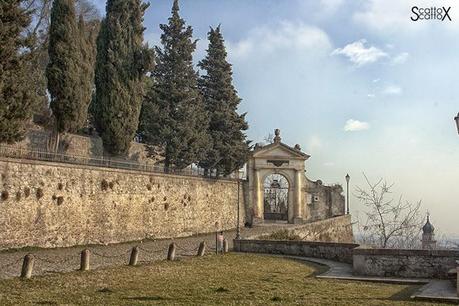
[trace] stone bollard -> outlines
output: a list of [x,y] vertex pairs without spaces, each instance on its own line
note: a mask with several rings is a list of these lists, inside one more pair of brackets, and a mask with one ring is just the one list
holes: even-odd
[[174,259],[175,261],[176,247],[175,243],[171,243],[168,250],[167,260],[173,261]]
[[80,271],[89,271],[90,267],[90,252],[88,249],[84,249],[81,253],[81,260],[80,267]]
[[197,256],[200,257],[204,256],[205,255],[206,245],[205,241],[202,241],[199,246]]
[[24,258],[20,277],[22,278],[29,279],[31,278],[33,270],[34,262],[34,256],[31,254],[27,254]]
[[136,266],[138,261],[139,252],[139,248],[136,246],[132,248],[129,264],[131,266]]
[[225,238],[223,241],[223,253],[228,253],[229,251],[229,247],[228,242]]

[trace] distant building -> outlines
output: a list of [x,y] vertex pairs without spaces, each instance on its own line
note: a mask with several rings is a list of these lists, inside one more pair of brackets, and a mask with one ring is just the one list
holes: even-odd
[[434,238],[434,226],[430,223],[430,219],[428,214],[427,216],[427,220],[425,225],[423,226],[422,231],[422,249],[435,249],[436,247],[436,242]]

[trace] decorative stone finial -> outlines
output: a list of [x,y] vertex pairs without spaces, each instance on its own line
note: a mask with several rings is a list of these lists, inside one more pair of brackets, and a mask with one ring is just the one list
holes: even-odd
[[274,143],[280,143],[281,141],[280,133],[280,129],[275,129],[274,134],[275,132]]
[[296,144],[294,148],[296,150],[301,151],[301,146],[298,144]]

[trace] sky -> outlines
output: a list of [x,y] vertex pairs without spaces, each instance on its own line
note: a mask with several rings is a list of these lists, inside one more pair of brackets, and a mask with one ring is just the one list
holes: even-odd
[[[206,38],[210,26],[221,25],[234,75],[234,83],[242,100],[239,112],[246,112],[250,128],[247,135],[254,143],[260,142],[277,127],[281,130],[282,141],[291,145],[300,144],[302,149],[311,156],[306,165],[308,178],[330,184],[339,183],[345,186],[345,174],[350,174],[351,213],[362,218],[365,208],[354,196],[356,186],[365,187],[364,172],[372,182],[382,178],[393,184],[393,199],[401,195],[410,202],[422,201],[423,214],[429,212],[438,236],[459,237],[459,137],[453,119],[459,111],[459,11],[459,1],[451,0],[253,0],[182,0],[180,14],[194,30],[194,37],[199,40],[194,59],[196,63],[204,57],[208,42]],[[145,39],[150,46],[158,45],[160,34],[159,24],[167,22],[173,0],[152,0],[145,16]],[[412,21],[410,17],[416,18],[412,11],[412,7],[451,7],[448,14],[453,21],[424,20]],[[105,1],[93,1],[104,12]]]

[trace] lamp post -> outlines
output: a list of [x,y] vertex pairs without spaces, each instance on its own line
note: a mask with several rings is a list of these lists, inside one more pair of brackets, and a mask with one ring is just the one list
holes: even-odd
[[458,114],[454,119],[456,123],[458,133],[459,135],[459,112]]
[[348,173],[345,177],[347,185],[347,198],[346,196],[347,203],[347,207],[346,214],[349,214],[350,213],[349,206],[349,185],[350,177]]

